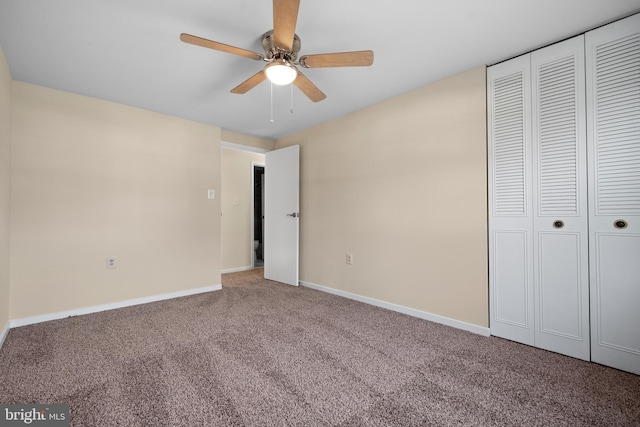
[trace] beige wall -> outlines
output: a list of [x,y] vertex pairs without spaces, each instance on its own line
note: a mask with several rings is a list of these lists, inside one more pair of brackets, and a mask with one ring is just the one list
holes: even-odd
[[[218,196],[221,185],[221,132],[220,128],[113,103],[49,89],[15,81],[13,85],[13,118],[11,228],[11,264],[10,315],[12,319],[62,311],[220,284],[220,198],[207,200],[207,189],[215,189]],[[117,269],[105,269],[108,256],[117,257]]]
[[[486,92],[485,67],[480,67],[443,80],[352,114],[276,141],[276,148],[297,144],[301,144],[301,165],[300,280],[487,327],[488,323],[486,152]],[[354,265],[345,265],[345,252],[353,252]]]
[[10,206],[11,130],[11,93],[12,79],[2,50],[0,48],[0,334],[9,321],[9,289],[10,281],[9,266]]
[[252,206],[252,162],[264,164],[265,155],[257,153],[227,149],[222,149],[222,192],[221,196],[222,210],[221,257],[222,271],[247,268],[252,266],[252,232],[251,228]]
[[[250,188],[223,188],[221,170],[240,172],[234,180],[250,180],[250,157],[264,155],[220,149],[220,140],[269,150],[295,144],[301,144],[301,280],[480,325],[488,326],[486,219],[486,138],[485,69],[481,67],[444,80],[361,111],[274,142],[152,112],[12,81],[0,50],[0,280],[0,328],[8,320],[220,284],[220,271],[250,265]],[[107,270],[105,264],[107,256],[117,257],[117,269]],[[221,228],[221,208],[235,221]],[[344,264],[345,252],[354,253],[354,266]],[[216,200],[206,200],[206,189],[216,189]],[[12,237],[9,264],[9,231]],[[13,274],[9,290],[9,266]]]
[[274,149],[275,141],[270,139],[260,138],[226,130],[222,129],[222,141],[261,149],[269,151]]

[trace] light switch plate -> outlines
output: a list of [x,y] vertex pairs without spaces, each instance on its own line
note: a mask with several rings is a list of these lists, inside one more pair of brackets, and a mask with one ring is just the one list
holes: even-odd
[[116,258],[114,257],[108,257],[106,260],[106,268],[109,269],[115,269],[116,267]]

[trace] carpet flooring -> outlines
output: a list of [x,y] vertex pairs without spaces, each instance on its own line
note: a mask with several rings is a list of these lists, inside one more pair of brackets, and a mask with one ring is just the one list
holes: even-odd
[[214,292],[11,329],[0,353],[0,403],[69,403],[71,410],[71,426],[447,426],[640,426],[640,377],[635,375],[492,337],[484,337],[306,288],[289,286],[262,279],[262,270],[223,275],[223,290]]

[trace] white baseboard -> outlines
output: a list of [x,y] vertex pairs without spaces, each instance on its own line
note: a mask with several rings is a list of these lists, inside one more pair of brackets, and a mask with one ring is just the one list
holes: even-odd
[[53,313],[10,320],[9,327],[11,328],[60,319],[68,317],[94,313],[109,310],[121,308],[181,297],[220,290],[223,287],[219,284],[206,287],[199,288],[139,298],[112,303],[88,307]]
[[238,272],[253,270],[255,268],[252,266],[246,266],[244,267],[239,267],[230,269],[226,269],[221,271],[221,274],[233,273]]
[[4,343],[6,337],[10,328],[10,322],[7,322],[3,329],[0,333],[0,349],[1,349]]
[[490,336],[490,329],[488,328],[450,318],[434,314],[379,300],[347,292],[307,282],[299,281],[300,285],[313,289],[343,297],[376,306],[426,320],[442,324],[484,336]]

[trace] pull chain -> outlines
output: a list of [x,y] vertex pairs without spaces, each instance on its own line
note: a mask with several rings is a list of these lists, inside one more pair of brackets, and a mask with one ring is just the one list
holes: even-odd
[[270,82],[270,123],[274,123],[273,110],[273,82]]
[[290,84],[291,102],[290,109],[290,113],[293,114],[294,112],[294,105],[293,88],[293,84]]

